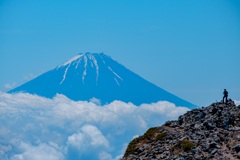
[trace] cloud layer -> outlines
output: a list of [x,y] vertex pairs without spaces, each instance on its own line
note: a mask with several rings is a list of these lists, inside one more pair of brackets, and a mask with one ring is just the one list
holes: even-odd
[[115,101],[107,105],[101,106],[98,100],[94,99],[90,102],[84,101],[73,101],[62,95],[57,95],[52,99],[42,97],[25,93],[9,94],[0,92],[0,159],[7,160],[30,160],[35,159],[62,160],[69,159],[73,160],[82,159],[99,159],[103,160],[118,159],[124,152],[128,143],[134,136],[143,134],[149,127],[158,126],[162,124],[167,120],[175,119],[180,115],[190,110],[184,107],[177,107],[173,104],[165,101],[149,104],[144,104],[137,106],[131,103],[126,103],[119,101]]
[[234,101],[237,107],[238,106],[240,105],[240,100],[234,100]]

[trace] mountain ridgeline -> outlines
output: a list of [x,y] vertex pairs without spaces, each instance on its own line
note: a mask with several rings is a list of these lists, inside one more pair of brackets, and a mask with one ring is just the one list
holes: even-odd
[[170,93],[147,81],[115,61],[109,56],[102,53],[84,53],[76,56],[66,62],[26,83],[16,88],[9,91],[9,93],[20,92],[26,92],[50,98],[54,97],[57,93],[62,94],[73,100],[89,100],[93,98],[99,99],[103,104],[110,103],[115,100],[120,100],[126,102],[131,102],[136,105],[139,105],[143,103],[150,103],[165,100],[173,103],[179,106],[183,106],[191,108],[196,106]]
[[122,160],[156,160],[160,159],[175,160],[211,160],[209,159],[218,160],[233,160],[240,159],[240,119],[239,115],[240,111],[240,105],[236,106],[233,101],[229,100],[228,103],[224,103],[220,102],[214,103],[207,107],[199,108],[194,109],[179,117],[178,120],[172,121],[168,121],[163,125],[159,127],[150,128],[145,134],[131,141]]

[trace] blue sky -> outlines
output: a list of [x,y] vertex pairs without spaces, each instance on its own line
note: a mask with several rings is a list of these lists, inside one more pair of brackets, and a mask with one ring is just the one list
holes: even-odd
[[5,91],[11,87],[19,85],[44,72],[51,69],[67,60],[80,52],[103,52],[109,55],[125,66],[149,81],[172,93],[197,105],[208,105],[222,98],[222,92],[224,88],[228,89],[230,98],[240,100],[240,0],[234,0],[164,0],[81,0],[75,1],[49,0],[0,0],[0,90]]

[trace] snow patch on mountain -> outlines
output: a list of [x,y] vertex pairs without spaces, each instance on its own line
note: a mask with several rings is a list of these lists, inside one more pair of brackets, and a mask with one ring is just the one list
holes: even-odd
[[81,60],[80,57],[77,62],[77,66],[76,64],[75,69],[77,69],[79,64],[80,64]]
[[61,80],[60,85],[63,83],[66,78],[67,73],[70,66],[70,64],[68,64],[68,66],[65,70],[62,81]]
[[69,64],[83,56],[85,54],[80,54],[76,56],[75,56],[72,58],[68,60],[68,61],[61,65],[62,66],[60,67],[65,66]]
[[87,66],[88,60],[86,56],[84,56],[84,70],[82,76],[82,81],[84,84],[84,80],[87,73]]
[[117,79],[115,77],[114,79],[120,88],[120,85]]
[[95,57],[91,55],[91,59],[92,59],[96,69],[96,83],[97,83],[99,75],[99,67],[97,61]]
[[108,68],[115,76],[121,80],[123,80],[117,73],[113,71],[111,67],[108,66]]

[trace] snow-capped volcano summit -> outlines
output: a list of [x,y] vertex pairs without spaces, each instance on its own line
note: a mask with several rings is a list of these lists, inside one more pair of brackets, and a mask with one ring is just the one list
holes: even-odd
[[[110,67],[114,65],[108,60],[112,59],[108,56],[102,53],[83,53],[85,54],[80,54],[72,58],[63,64],[58,66],[55,70],[59,70],[64,69],[64,73],[61,81],[60,84],[64,83],[65,79],[67,79],[68,75],[74,76],[69,73],[70,70],[73,70],[70,72],[75,72],[75,77],[76,76],[78,76],[74,78],[81,78],[81,79],[78,83],[80,82],[83,86],[89,85],[96,86],[100,86],[98,85],[99,77],[100,77],[101,77],[100,81],[102,85],[107,82],[110,84],[114,83],[119,87],[120,87],[120,83],[119,82],[123,80],[116,72]],[[103,78],[108,76],[110,81],[106,81],[108,80]],[[101,76],[100,76],[100,72],[101,72]]]
[[120,100],[126,102],[131,102],[137,105],[144,103],[149,103],[156,102],[160,100],[165,100],[174,103],[179,106],[194,107],[194,105],[166,91],[147,81],[115,61],[109,56],[102,53],[82,53],[72,58],[66,62],[28,82],[10,91],[12,93],[21,91],[39,95],[51,98],[55,96],[57,93],[62,94],[73,100],[89,100],[93,98],[97,98],[103,103],[109,103],[115,100]]

